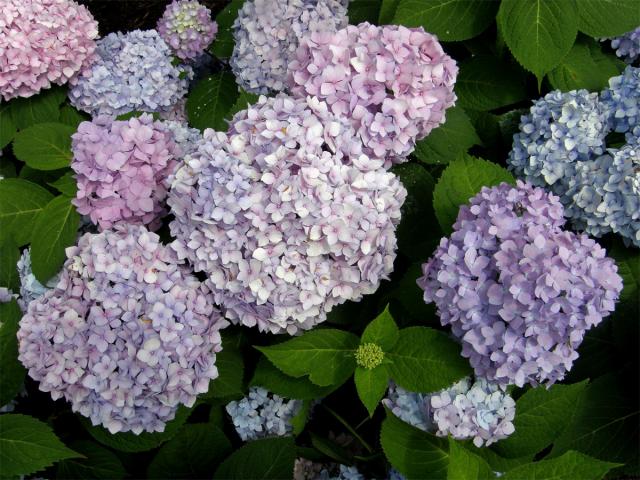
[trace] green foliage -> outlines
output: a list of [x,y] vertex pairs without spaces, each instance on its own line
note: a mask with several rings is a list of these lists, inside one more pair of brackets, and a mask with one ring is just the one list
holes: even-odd
[[579,30],[595,38],[617,36],[632,30],[640,24],[640,11],[637,0],[578,0],[577,2],[579,17]]
[[80,454],[85,458],[72,458],[61,461],[57,466],[57,477],[67,479],[92,479],[119,480],[124,478],[127,472],[118,457],[109,450],[91,441],[79,441],[72,444],[73,450]]
[[81,455],[68,448],[58,439],[49,426],[32,417],[18,414],[5,414],[0,416],[0,456],[2,460],[0,464],[0,477],[12,477],[30,474],[49,466],[58,461],[81,456]]
[[335,386],[321,387],[313,383],[304,376],[297,378],[287,375],[277,368],[265,357],[261,357],[256,367],[253,378],[250,383],[253,386],[260,386],[283,397],[305,400],[310,400],[324,397],[330,393]]
[[60,192],[60,193],[69,197],[76,197],[77,189],[77,184],[73,172],[69,171],[64,174],[56,180],[52,182],[48,182],[48,185],[54,188]]
[[13,139],[17,131],[17,128],[15,124],[8,108],[3,105],[0,105],[0,149],[8,145]]
[[296,454],[292,437],[285,437],[256,440],[246,444],[229,456],[220,466],[214,475],[214,479],[223,479],[227,480],[240,479],[291,479]]
[[13,291],[19,291],[20,283],[16,265],[20,257],[20,252],[18,248],[11,238],[6,238],[2,241],[0,241],[0,287],[8,288]]
[[189,121],[192,126],[201,130],[208,128],[220,131],[227,131],[227,125],[226,118],[228,112],[233,108],[239,95],[233,75],[227,72],[223,72],[209,76],[200,82],[190,91],[186,104],[186,109]]
[[608,471],[617,466],[617,464],[599,460],[574,451],[569,451],[560,457],[527,464],[517,467],[505,473],[501,478],[505,480],[536,480],[543,479],[566,480],[600,480]]
[[248,106],[256,103],[259,97],[254,94],[248,93],[242,90],[240,90],[237,98],[232,108],[226,113],[225,118],[226,120],[231,121],[234,115],[240,111],[247,109]]
[[18,359],[18,343],[16,335],[22,313],[15,299],[7,303],[0,303],[0,405],[5,405],[13,400],[23,386],[26,371]]
[[238,336],[234,336],[223,330],[222,337],[222,341],[223,351],[216,353],[216,365],[218,369],[219,376],[210,383],[207,397],[220,398],[238,396],[242,394],[244,381],[244,362],[242,353],[238,346]]
[[19,132],[14,139],[13,148],[15,156],[32,168],[40,170],[54,170],[67,167],[70,163],[72,157],[71,146],[71,135],[75,132],[75,128],[61,123],[39,123]]
[[355,25],[364,22],[376,23],[378,17],[381,4],[381,0],[351,0],[348,5],[348,13],[349,23]]
[[90,120],[90,117],[69,105],[64,105],[60,110],[59,122],[63,124],[69,125],[75,129],[84,121]]
[[397,326],[389,311],[388,305],[386,309],[367,326],[362,334],[361,343],[365,343],[370,342],[379,345],[386,352],[391,350],[397,342],[400,334]]
[[382,0],[381,2],[378,22],[378,25],[392,24],[393,18],[400,2],[400,0]]
[[53,87],[33,96],[25,98],[16,98],[11,101],[8,108],[14,123],[17,128],[21,130],[39,123],[53,122],[57,122],[60,116],[60,106],[64,101],[66,97],[66,91],[61,87]]
[[16,245],[21,246],[30,242],[37,217],[44,209],[53,197],[47,190],[31,182],[19,179],[2,179],[0,183],[0,240],[11,238]]
[[447,474],[447,480],[487,480],[494,477],[492,470],[488,463],[481,457],[464,448],[459,442],[449,437],[449,462]]
[[377,406],[384,395],[387,389],[389,377],[385,364],[373,369],[368,369],[361,367],[357,367],[354,373],[354,380],[359,398],[365,406],[372,417]]
[[232,26],[237,16],[237,12],[244,2],[244,0],[232,0],[229,4],[220,11],[216,17],[216,21],[218,25],[218,32],[214,41],[208,50],[217,57],[223,59],[229,58],[233,51],[234,43],[232,31]]

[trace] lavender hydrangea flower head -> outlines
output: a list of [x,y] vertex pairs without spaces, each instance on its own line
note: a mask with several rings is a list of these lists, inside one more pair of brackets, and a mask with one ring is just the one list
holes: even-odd
[[26,248],[23,252],[17,264],[17,268],[20,281],[20,296],[18,299],[18,303],[22,311],[26,312],[29,303],[34,300],[42,296],[48,290],[55,287],[60,277],[59,273],[47,281],[46,285],[42,285],[36,278],[32,270],[30,254],[30,248]]
[[396,246],[395,230],[406,192],[396,177],[381,168],[382,160],[369,158],[360,153],[361,145],[348,124],[331,115],[325,104],[314,99],[295,99],[279,96],[271,99],[261,97],[258,103],[235,115],[228,135],[207,130],[197,152],[185,158],[184,164],[176,173],[168,199],[175,220],[169,225],[175,240],[173,245],[181,258],[187,258],[198,271],[206,272],[216,300],[231,321],[274,333],[287,332],[292,335],[322,322],[333,306],[375,291],[380,283],[392,270]]
[[578,356],[577,350],[587,330],[599,324],[613,309],[623,285],[615,263],[597,243],[586,236],[563,231],[563,208],[554,195],[519,181],[515,188],[506,184],[484,189],[470,201],[470,205],[461,207],[451,237],[442,239],[432,258],[423,265],[423,276],[417,280],[423,289],[425,302],[435,302],[442,325],[451,325],[452,333],[463,343],[462,355],[468,358],[477,376],[499,384],[551,384],[562,379]]
[[235,44],[230,63],[239,85],[246,91],[251,93],[262,94],[284,90],[288,64],[293,60],[296,49],[302,38],[313,32],[334,32],[348,24],[346,2],[335,0],[247,0],[240,9],[233,27]]
[[611,47],[616,51],[616,55],[624,59],[628,63],[632,63],[639,59],[640,59],[640,27],[625,34],[611,39]]
[[293,94],[299,96],[315,96],[327,102],[335,115],[349,117],[371,156],[388,158],[388,164],[406,161],[406,156],[413,150],[416,141],[428,135],[432,129],[444,122],[446,109],[452,106],[456,99],[453,89],[458,70],[454,60],[444,52],[436,37],[419,28],[410,29],[402,26],[375,26],[367,23],[356,26],[350,25],[334,34],[325,32],[314,32],[301,41],[294,60],[290,63],[288,82]]
[[128,33],[111,33],[97,42],[97,59],[90,69],[79,76],[77,83],[69,91],[69,99],[75,107],[94,116],[99,114],[118,115],[132,111],[160,112],[170,110],[187,92],[191,69],[183,65],[174,65],[169,47],[155,30],[142,31],[136,30]]
[[[602,102],[610,109],[610,122],[611,126],[615,131],[624,133],[631,132],[640,124],[640,68],[628,66],[625,70],[622,75],[614,77],[609,80],[609,87],[602,92],[601,97]],[[628,141],[632,140],[628,137]]]
[[76,78],[79,72],[88,67],[94,59],[98,29],[97,23],[86,7],[82,6],[71,0],[4,0],[0,10],[0,96],[6,101],[16,97],[29,97],[54,84],[61,85]]
[[211,11],[196,0],[175,0],[167,6],[163,15],[157,25],[157,32],[181,60],[189,61],[194,60],[209,46],[214,39],[218,29],[217,23],[211,19]]
[[167,178],[173,171],[180,151],[176,146],[172,132],[160,122],[156,122],[149,113],[123,121],[116,121],[106,116],[100,116],[91,121],[81,123],[72,138],[73,159],[71,165],[75,172],[78,186],[77,197],[73,201],[79,213],[87,215],[104,230],[119,222],[150,225],[153,230],[159,226],[159,219],[166,211],[162,203],[166,196],[168,188]]
[[101,424],[112,433],[130,431],[134,433],[163,431],[166,422],[174,418],[177,408],[182,404],[192,407],[198,394],[207,392],[210,380],[217,378],[216,355],[221,349],[220,329],[228,324],[213,306],[209,290],[189,273],[170,249],[159,242],[159,237],[141,226],[121,225],[98,234],[84,234],[76,245],[67,249],[67,259],[57,286],[29,304],[28,313],[21,319],[18,333],[19,358],[33,379],[40,383],[40,390],[51,393],[53,399],[65,398],[75,411],[89,418],[94,425]]
[[250,387],[248,395],[240,400],[230,402],[226,407],[226,411],[231,417],[237,433],[243,441],[253,440],[261,438],[290,435],[293,430],[292,420],[302,407],[302,401],[294,399],[288,400],[261,387]]

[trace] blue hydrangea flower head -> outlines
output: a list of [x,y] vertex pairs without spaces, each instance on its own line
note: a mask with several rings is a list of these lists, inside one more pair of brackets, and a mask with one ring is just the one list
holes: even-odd
[[632,132],[640,123],[640,68],[629,66],[625,69],[622,75],[614,77],[609,80],[609,87],[602,92],[601,97],[602,102],[610,111],[609,121],[611,128],[618,132],[625,133]]
[[616,55],[622,58],[628,63],[632,63],[639,59],[640,59],[640,27],[635,29],[620,36],[611,39],[611,47],[616,51]]

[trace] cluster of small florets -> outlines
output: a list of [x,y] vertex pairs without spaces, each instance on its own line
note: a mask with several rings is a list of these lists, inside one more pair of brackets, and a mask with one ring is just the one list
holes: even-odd
[[18,299],[18,303],[22,311],[26,312],[29,303],[34,300],[42,296],[48,290],[55,287],[61,274],[56,275],[46,282],[46,286],[39,282],[33,273],[31,263],[30,252],[30,248],[26,248],[23,252],[17,264],[17,268],[20,281],[20,296]]
[[192,73],[189,67],[173,65],[170,49],[155,30],[144,31],[137,30],[127,33],[112,33],[98,41],[96,51],[98,58],[88,70],[80,75],[76,84],[69,90],[69,99],[75,107],[93,115],[103,114],[118,115],[132,111],[140,111],[153,112],[170,110],[187,92],[189,77]]
[[204,52],[214,39],[218,29],[217,23],[211,19],[211,11],[196,0],[175,0],[167,6],[163,15],[157,25],[157,31],[162,38],[170,47],[179,59],[189,61],[194,60]]
[[294,464],[293,480],[365,480],[365,477],[360,473],[356,467],[333,463],[329,464],[318,463],[302,458],[297,458]]
[[172,250],[160,244],[158,236],[140,226],[122,225],[99,234],[84,234],[76,245],[67,249],[67,259],[57,286],[29,304],[28,312],[21,320],[18,335],[20,360],[43,392],[50,392],[54,400],[63,397],[70,402],[73,410],[91,419],[94,425],[101,424],[112,433],[130,431],[135,433],[163,431],[165,423],[173,418],[180,404],[192,406],[198,394],[207,392],[210,380],[217,378],[216,353],[222,349],[219,330],[227,324],[213,307],[210,292],[182,266]]
[[578,356],[577,350],[587,330],[599,324],[613,309],[623,285],[615,263],[597,243],[586,236],[562,230],[563,208],[556,196],[519,181],[516,188],[506,184],[484,189],[470,201],[470,205],[462,206],[450,237],[442,239],[433,257],[423,265],[423,275],[417,282],[424,290],[424,298],[427,303],[435,302],[442,324],[451,326],[453,333],[463,344],[462,355],[468,358],[477,375],[500,384],[550,384],[562,379]]
[[93,61],[98,33],[97,23],[85,6],[81,6],[71,0],[4,0],[0,9],[0,94],[5,101],[15,97],[29,97],[54,84],[61,85],[74,78]]
[[76,174],[78,189],[76,198],[73,202],[80,214],[89,215],[92,221],[104,229],[120,222],[149,225],[153,230],[159,226],[159,219],[166,211],[163,204],[169,186],[167,180],[177,163],[176,158],[178,152],[172,132],[160,122],[154,121],[150,113],[124,121],[114,121],[111,117],[100,116],[89,122],[81,123],[72,138],[73,159],[71,165]]
[[426,393],[410,392],[392,383],[389,386],[386,397],[382,401],[385,407],[389,409],[396,417],[411,425],[424,431],[433,431],[433,422],[430,405],[430,393]]
[[640,126],[640,68],[629,66],[625,69],[622,75],[609,79],[609,87],[602,92],[601,99],[609,110],[610,126],[614,131],[627,134],[633,131],[636,127]]
[[611,39],[611,47],[616,51],[616,55],[624,59],[628,63],[632,63],[639,59],[640,59],[640,27],[625,34]]
[[284,90],[287,73],[287,67],[292,60],[301,39],[313,32],[333,32],[347,25],[347,11],[345,3],[338,0],[247,0],[241,7],[233,27],[235,44],[230,63],[239,85],[248,92],[265,94]]
[[375,291],[392,270],[396,246],[395,230],[406,191],[394,175],[380,168],[383,161],[345,152],[359,152],[360,145],[349,126],[328,113],[325,103],[279,96],[271,99],[263,98],[234,118],[228,136],[208,129],[196,152],[187,157],[173,180],[168,202],[175,217],[169,226],[176,241],[172,244],[181,258],[188,258],[196,270],[206,272],[217,302],[232,321],[275,333],[287,332],[293,334],[325,320],[327,312],[336,305]]
[[237,433],[243,441],[253,440],[261,438],[290,435],[293,429],[292,420],[302,407],[302,401],[294,399],[288,400],[261,387],[251,387],[247,396],[238,401],[233,401],[226,405],[226,410],[231,418]]
[[289,83],[293,94],[300,96],[312,95],[326,101],[335,114],[350,119],[368,152],[373,156],[387,159],[387,164],[403,162],[414,147],[417,140],[422,138],[445,120],[445,110],[453,105],[456,99],[453,89],[457,74],[456,64],[443,50],[436,37],[419,28],[410,29],[402,26],[375,26],[367,23],[356,26],[350,25],[336,33],[316,32],[303,39],[289,68]]

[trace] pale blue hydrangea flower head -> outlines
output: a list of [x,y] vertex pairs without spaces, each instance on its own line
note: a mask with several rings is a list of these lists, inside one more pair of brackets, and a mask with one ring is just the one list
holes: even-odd
[[611,47],[616,51],[616,55],[622,58],[628,63],[632,63],[639,59],[640,59],[640,27],[635,29],[620,36],[611,39]]
[[240,9],[233,27],[235,44],[230,63],[239,85],[247,92],[264,94],[284,90],[288,64],[292,61],[301,38],[313,32],[334,32],[346,26],[348,21],[346,2],[337,0],[247,0]]
[[238,401],[233,401],[226,405],[226,410],[231,418],[237,433],[243,441],[253,440],[261,438],[286,436],[291,434],[293,429],[292,420],[302,407],[302,401],[295,399],[286,399],[261,387],[255,386],[249,389],[248,395]]
[[192,73],[190,68],[173,64],[171,50],[155,30],[140,31],[136,30],[128,33],[111,33],[97,42],[97,59],[90,68],[79,76],[76,84],[71,87],[68,94],[71,102],[75,107],[94,116],[99,114],[118,115],[132,111],[162,112],[170,110],[187,93],[189,78]]
[[196,0],[175,0],[167,6],[163,15],[158,22],[157,31],[163,39],[171,48],[177,57],[186,61],[192,61],[199,57],[214,39],[218,29],[217,23],[211,17],[211,11]]
[[424,431],[431,431],[433,427],[433,422],[429,400],[429,393],[420,393],[408,391],[392,383],[391,383],[388,390],[387,395],[383,400],[383,404],[397,417],[409,424]]
[[602,103],[605,104],[610,111],[610,126],[617,132],[625,133],[632,132],[640,123],[640,68],[629,66],[625,69],[622,75],[614,77],[609,80],[609,87],[602,92],[601,97]]
[[17,264],[17,268],[20,281],[20,295],[18,302],[22,311],[26,312],[29,303],[34,300],[42,296],[48,290],[55,287],[60,277],[60,272],[47,281],[46,285],[42,285],[33,274],[30,255],[30,247],[23,251],[21,256]]

